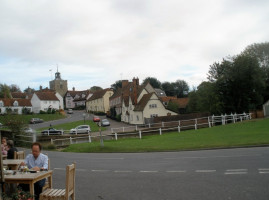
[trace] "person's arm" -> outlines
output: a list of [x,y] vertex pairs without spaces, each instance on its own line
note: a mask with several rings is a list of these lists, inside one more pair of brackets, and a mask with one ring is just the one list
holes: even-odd
[[44,156],[44,160],[43,165],[41,168],[41,169],[48,170],[48,156],[46,155],[42,155]]

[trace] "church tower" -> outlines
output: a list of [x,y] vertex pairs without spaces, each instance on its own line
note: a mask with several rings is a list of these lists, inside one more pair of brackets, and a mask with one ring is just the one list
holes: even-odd
[[67,82],[67,80],[63,80],[61,79],[61,75],[59,71],[58,73],[58,66],[57,68],[57,72],[55,74],[55,79],[49,82],[50,84],[50,88],[51,90],[55,90],[57,92],[63,97],[64,97],[68,89]]

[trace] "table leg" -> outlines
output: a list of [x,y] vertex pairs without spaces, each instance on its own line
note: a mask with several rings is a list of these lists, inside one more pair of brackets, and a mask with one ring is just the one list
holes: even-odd
[[48,178],[49,186],[50,190],[52,187],[52,176],[50,176]]
[[30,183],[29,185],[30,187],[30,194],[34,196],[34,183]]

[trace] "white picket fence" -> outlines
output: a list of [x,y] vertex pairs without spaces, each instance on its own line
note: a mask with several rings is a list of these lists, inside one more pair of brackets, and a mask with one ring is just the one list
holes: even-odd
[[228,123],[232,123],[241,122],[244,120],[251,120],[251,113],[245,113],[241,114],[234,114],[228,115],[212,116],[193,119],[187,120],[182,120],[170,122],[164,122],[151,124],[132,126],[116,128],[111,128],[112,133],[104,136],[101,135],[97,136],[92,136],[90,135],[78,137],[72,137],[61,139],[51,139],[51,144],[54,144],[56,146],[64,146],[72,144],[81,143],[90,143],[94,140],[99,140],[97,139],[103,140],[105,136],[106,138],[118,140],[118,137],[126,136],[124,137],[133,136],[142,139],[143,134],[147,135],[148,133],[152,133],[156,132],[160,135],[162,135],[164,131],[175,131],[180,132],[184,130],[188,130],[193,129],[197,130],[198,128],[207,127],[211,128],[213,126],[220,125],[224,125]]

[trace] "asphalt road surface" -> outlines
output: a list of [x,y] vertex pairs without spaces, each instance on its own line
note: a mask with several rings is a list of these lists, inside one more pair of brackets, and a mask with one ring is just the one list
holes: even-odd
[[269,147],[260,147],[258,148],[245,148],[195,151],[170,152],[160,153],[111,153],[107,154],[85,153],[77,153],[47,152],[49,156],[52,170],[54,168],[53,179],[53,188],[65,188],[65,166],[75,161],[77,163],[76,176],[76,199],[83,200],[158,200],[232,200],[269,200]]
[[[35,130],[46,127],[57,125],[70,122],[84,120],[84,116],[83,115],[84,111],[78,111],[74,110],[73,113],[74,114],[67,114],[67,118],[51,121],[47,121],[42,123],[34,124],[30,124],[29,126],[33,129]],[[125,126],[127,126],[126,124],[122,122],[118,122],[114,120],[108,119],[110,123],[110,126],[106,127],[107,129],[107,130],[102,132],[103,135],[106,135],[111,133],[111,128],[117,128]],[[87,121],[92,120],[94,115],[86,113],[85,119],[87,125]],[[101,120],[102,119],[106,118],[106,116],[100,116]]]

